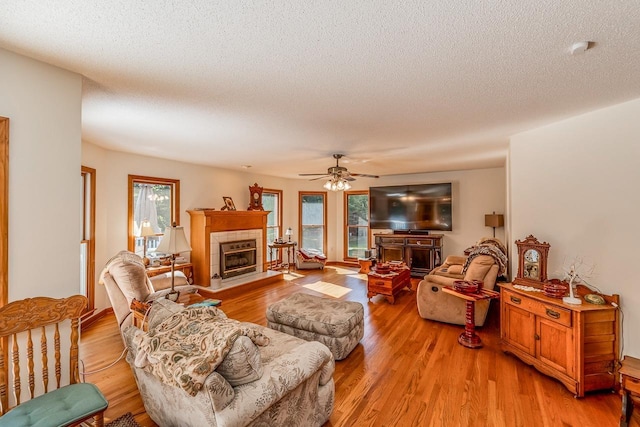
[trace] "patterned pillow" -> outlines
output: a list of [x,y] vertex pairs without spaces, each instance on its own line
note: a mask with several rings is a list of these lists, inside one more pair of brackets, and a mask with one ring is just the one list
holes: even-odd
[[263,367],[261,362],[260,353],[256,346],[248,336],[241,336],[237,338],[229,352],[221,364],[217,367],[216,371],[224,377],[230,385],[234,387],[252,382],[262,377],[263,371]]

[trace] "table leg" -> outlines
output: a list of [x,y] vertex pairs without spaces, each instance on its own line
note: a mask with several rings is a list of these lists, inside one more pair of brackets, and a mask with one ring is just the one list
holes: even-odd
[[482,343],[480,338],[475,332],[475,301],[467,300],[466,301],[465,331],[459,336],[458,341],[460,344],[468,348],[478,348],[482,347]]
[[622,413],[620,419],[620,424],[619,422],[620,427],[627,427],[633,410],[633,404],[631,400],[627,391],[622,390]]

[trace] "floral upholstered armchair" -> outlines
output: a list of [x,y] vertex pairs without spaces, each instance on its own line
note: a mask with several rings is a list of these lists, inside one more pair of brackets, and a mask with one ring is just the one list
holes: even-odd
[[[128,349],[127,360],[134,374],[147,413],[160,426],[275,426],[288,425],[321,426],[329,419],[334,405],[334,359],[328,348],[319,342],[310,342],[254,324],[237,322],[215,307],[184,307],[167,300],[158,300],[153,304],[148,321],[148,334],[131,325],[124,330],[124,339]],[[220,323],[222,329],[218,330],[212,323]]]
[[[166,275],[158,275],[151,278],[147,276],[145,267],[142,258],[136,254],[128,251],[120,251],[107,262],[100,275],[99,283],[105,286],[109,298],[121,331],[133,323],[133,316],[130,308],[133,299],[143,302],[153,301],[164,297],[170,290],[171,277]],[[175,275],[175,288],[182,293],[194,293],[198,290],[193,286],[188,284],[187,279],[182,272],[177,271]]]

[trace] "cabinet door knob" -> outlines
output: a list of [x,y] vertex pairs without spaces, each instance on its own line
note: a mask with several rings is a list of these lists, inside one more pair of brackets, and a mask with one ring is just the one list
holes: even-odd
[[514,303],[516,304],[520,304],[521,303],[521,299],[513,296],[510,296],[510,300]]
[[540,336],[538,334],[534,334],[534,339],[536,340],[540,340]]
[[560,317],[560,313],[557,312],[550,309],[546,309],[546,314],[550,317],[556,319],[557,319]]

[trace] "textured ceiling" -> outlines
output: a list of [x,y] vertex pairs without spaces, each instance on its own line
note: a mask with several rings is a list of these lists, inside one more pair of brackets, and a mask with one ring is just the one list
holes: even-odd
[[[300,1],[224,1],[64,0],[41,2],[13,1],[4,3],[0,15],[0,47],[85,75],[83,99],[83,140],[111,149],[240,170],[242,165],[252,165],[252,172],[293,178],[300,172],[322,172],[334,164],[331,153],[345,153],[351,171],[382,175],[503,166],[509,135],[588,111],[640,97],[640,1],[585,0],[453,1]],[[569,55],[570,45],[580,40],[594,41],[582,55]]]

